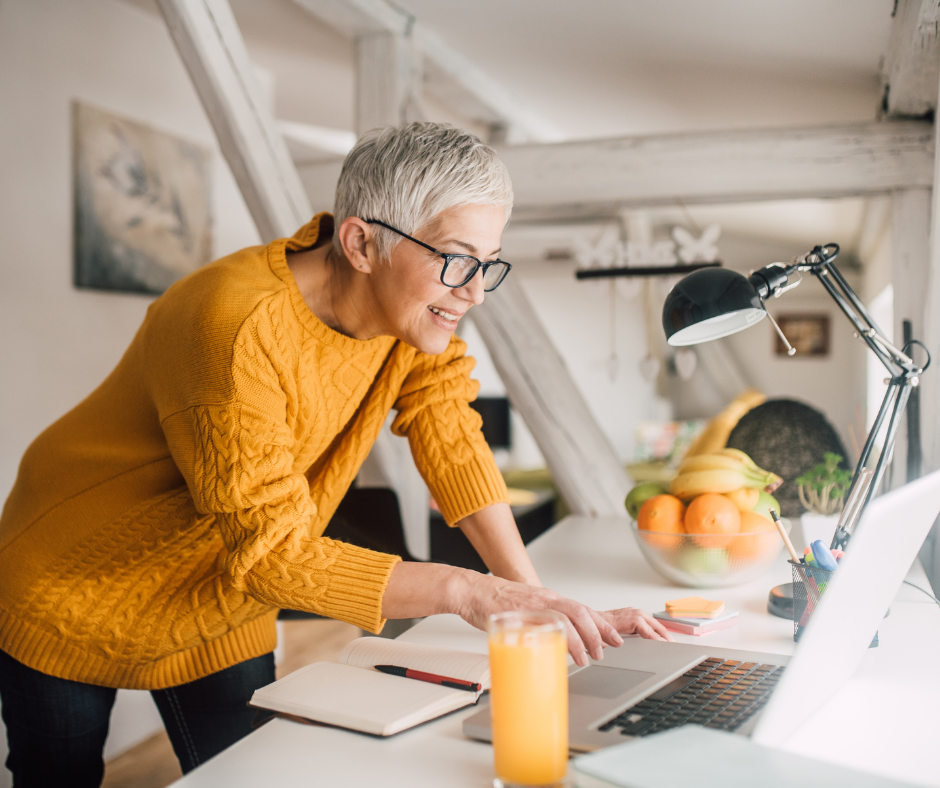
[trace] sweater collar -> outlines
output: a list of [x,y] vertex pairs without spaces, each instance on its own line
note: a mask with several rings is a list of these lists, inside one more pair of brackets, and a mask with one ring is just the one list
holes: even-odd
[[321,321],[307,305],[287,264],[286,253],[303,251],[314,247],[322,240],[332,237],[334,229],[334,219],[331,213],[323,212],[316,215],[290,238],[277,240],[268,245],[268,258],[271,269],[286,285],[293,310],[304,328],[317,339],[345,353],[355,353],[367,350],[372,350],[391,337],[378,337],[368,340],[360,340],[346,336],[334,330]]

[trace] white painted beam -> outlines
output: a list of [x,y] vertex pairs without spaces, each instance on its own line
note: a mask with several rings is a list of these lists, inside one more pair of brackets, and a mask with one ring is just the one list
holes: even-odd
[[678,134],[508,147],[499,151],[512,176],[519,220],[537,216],[573,218],[611,212],[621,206],[720,202],[817,197],[840,197],[931,185],[934,146],[933,125],[921,122],[895,122],[804,128]]
[[938,85],[940,81],[940,0],[896,0],[889,47],[885,57],[882,75],[884,90],[884,110],[889,117],[921,117],[937,107]]
[[427,77],[424,87],[430,95],[470,119],[495,128],[508,141],[557,141],[563,137],[557,127],[532,109],[469,59],[462,55],[435,33],[419,23],[407,11],[385,0],[294,0],[298,5],[328,24],[353,39],[383,33],[412,38],[419,54],[425,58]]
[[380,0],[294,0],[298,5],[350,38],[382,32],[387,32],[403,35],[409,32],[414,22],[414,17],[399,6]]
[[[899,190],[892,195],[892,266],[891,275],[894,297],[893,311],[894,315],[893,335],[896,344],[900,347],[903,336],[902,322],[910,319],[914,338],[925,342],[927,306],[927,290],[924,284],[929,281],[930,241],[929,237],[931,198],[931,189]],[[892,465],[892,478],[894,487],[902,485],[907,477],[907,423],[906,418],[898,432]],[[920,359],[922,354],[916,349],[914,357]],[[923,441],[924,431],[921,423],[921,435]]]
[[265,242],[291,235],[312,216],[310,204],[275,120],[266,102],[249,59],[234,17],[226,0],[157,0],[173,39],[190,75],[259,232]]
[[[925,283],[926,297],[926,324],[922,339],[933,356],[933,363],[923,377],[921,394],[922,421],[924,444],[924,473],[940,469],[940,156],[931,171],[936,185],[932,192],[929,225],[930,229],[928,278]],[[940,144],[940,124],[936,124],[937,136]]]
[[[292,142],[302,151],[300,158],[305,154],[316,159],[333,159],[339,156],[345,157],[356,143],[356,136],[354,132],[324,127],[291,121],[279,120],[278,127],[289,147]],[[291,151],[293,161],[298,160],[298,155]]]
[[[932,191],[930,223],[929,272],[926,284],[926,328],[921,338],[933,356],[933,363],[923,376],[920,398],[924,460],[923,465],[924,474],[940,468],[940,158],[939,156],[932,171],[934,187]],[[936,522],[920,552],[920,557],[935,593],[940,595],[940,526]],[[940,145],[940,124],[935,124],[938,145]]]
[[[838,197],[931,186],[934,161],[934,127],[925,122],[887,122],[826,127],[633,137],[583,142],[513,146],[500,149],[500,156],[510,169],[516,198],[512,221],[568,220],[616,217],[623,206],[646,206],[763,200]],[[334,161],[300,167],[300,175],[315,206],[330,202],[342,162]]]
[[416,24],[415,35],[417,45],[434,69],[438,78],[427,81],[427,89],[434,97],[472,119],[500,127],[506,143],[539,142],[555,142],[563,140],[563,135],[555,125],[530,108],[502,85],[426,27]]
[[474,323],[485,342],[514,407],[524,419],[545,458],[555,483],[573,513],[600,516],[625,516],[624,499],[633,484],[579,391],[562,359],[553,346],[516,277],[511,274],[497,290],[487,295],[485,301],[471,311]]
[[420,106],[421,84],[421,62],[414,48],[414,42],[411,36],[385,31],[358,36],[355,41],[356,61],[356,128],[359,135],[371,129],[388,125],[399,125],[422,118]]

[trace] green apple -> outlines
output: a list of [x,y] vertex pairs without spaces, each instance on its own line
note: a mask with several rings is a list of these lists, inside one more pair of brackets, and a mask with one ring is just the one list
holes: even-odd
[[769,520],[773,519],[770,514],[771,507],[777,512],[778,516],[782,516],[779,503],[772,495],[763,491],[760,491],[758,502],[753,508],[754,511],[763,516]]
[[704,548],[691,544],[687,544],[681,550],[677,559],[677,565],[680,570],[694,577],[700,577],[706,575],[718,575],[726,570],[728,563],[728,556],[727,551],[721,548]]
[[645,482],[636,486],[630,491],[625,500],[625,506],[629,515],[635,520],[641,507],[645,501],[657,495],[669,492],[664,486],[656,482]]

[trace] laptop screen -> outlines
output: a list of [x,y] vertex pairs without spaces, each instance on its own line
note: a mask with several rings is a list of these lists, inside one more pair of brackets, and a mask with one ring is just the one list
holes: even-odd
[[757,742],[772,746],[780,746],[807,721],[853,674],[867,652],[872,639],[940,511],[940,470],[874,500],[865,511],[846,550],[846,554],[816,608],[784,675],[755,727],[753,737]]

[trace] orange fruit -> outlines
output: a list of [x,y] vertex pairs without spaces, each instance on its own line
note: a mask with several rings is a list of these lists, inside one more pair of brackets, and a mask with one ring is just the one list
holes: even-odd
[[734,538],[728,546],[729,554],[732,558],[742,560],[756,559],[772,552],[776,554],[780,544],[780,538],[773,522],[757,512],[749,511],[740,513],[741,522],[740,529],[740,535]]
[[642,504],[637,516],[637,523],[639,530],[651,533],[645,533],[642,537],[647,544],[666,549],[673,549],[678,547],[682,544],[683,520],[686,510],[685,505],[677,498],[668,494],[661,494],[648,499]]
[[741,523],[741,514],[736,506],[724,495],[713,493],[705,493],[694,498],[688,505],[684,519],[685,530],[689,533],[697,535],[694,541],[701,546],[713,548],[726,547],[732,540],[733,535],[739,532]]
[[760,496],[760,491],[753,488],[743,488],[723,494],[733,502],[740,512],[752,511],[757,504]]

